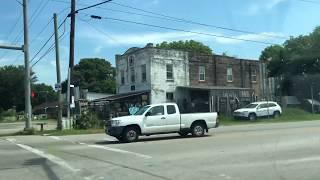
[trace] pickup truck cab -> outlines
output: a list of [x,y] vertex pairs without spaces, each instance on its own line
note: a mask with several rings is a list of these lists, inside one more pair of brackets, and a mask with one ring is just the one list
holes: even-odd
[[187,136],[190,132],[194,136],[203,136],[208,129],[218,127],[217,113],[213,112],[207,113],[198,113],[180,114],[178,106],[174,103],[164,103],[162,104],[158,104],[148,105],[143,107],[137,112],[134,115],[114,118],[106,122],[106,126],[105,128],[106,134],[117,138],[118,140],[126,142],[132,142],[137,140],[139,136],[144,135],[162,134],[171,133],[178,133],[182,136]]

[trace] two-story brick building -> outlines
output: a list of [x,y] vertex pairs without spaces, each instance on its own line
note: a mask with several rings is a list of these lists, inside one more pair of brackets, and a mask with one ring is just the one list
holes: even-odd
[[204,55],[175,50],[168,50],[156,48],[151,43],[143,48],[131,48],[121,55],[116,55],[117,87],[117,93],[120,95],[125,93],[127,98],[129,94],[142,97],[135,98],[136,103],[143,105],[150,103],[177,102],[181,109],[186,112],[197,111],[209,111],[230,112],[234,109],[242,105],[257,99],[260,95],[260,75],[259,77],[260,62],[255,60],[248,60],[216,55]]

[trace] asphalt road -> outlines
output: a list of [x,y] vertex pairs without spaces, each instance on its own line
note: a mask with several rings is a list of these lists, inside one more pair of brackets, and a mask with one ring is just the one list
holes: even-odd
[[4,137],[0,139],[0,179],[7,180],[13,179],[40,180],[76,179],[95,180],[112,179],[149,180],[258,180],[320,180],[320,121],[307,122],[251,125],[226,127],[211,130],[208,136],[200,138],[180,138],[177,134],[143,137],[139,142],[127,144],[120,144],[113,138],[103,134],[68,136],[59,137],[51,136],[26,136]]

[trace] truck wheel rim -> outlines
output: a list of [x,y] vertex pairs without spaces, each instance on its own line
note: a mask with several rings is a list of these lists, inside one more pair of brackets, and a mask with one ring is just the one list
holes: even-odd
[[132,130],[130,130],[129,132],[128,130],[127,136],[128,140],[135,140],[136,138],[136,132]]
[[203,128],[200,126],[196,126],[194,130],[195,134],[197,135],[201,135],[203,131]]

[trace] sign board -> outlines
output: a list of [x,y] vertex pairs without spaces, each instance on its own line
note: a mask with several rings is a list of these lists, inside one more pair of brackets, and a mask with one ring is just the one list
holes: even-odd
[[71,98],[71,101],[70,108],[75,108],[75,99],[73,95]]
[[61,90],[61,83],[59,84],[60,83],[56,83],[55,86],[55,90],[57,91]]

